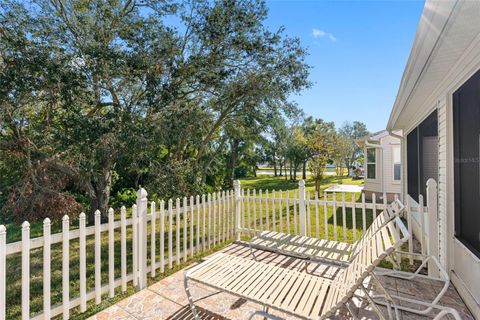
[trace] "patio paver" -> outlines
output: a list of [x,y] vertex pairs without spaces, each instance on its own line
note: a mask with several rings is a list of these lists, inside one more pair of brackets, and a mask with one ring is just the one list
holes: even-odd
[[[170,276],[102,311],[90,318],[94,320],[115,319],[122,320],[145,319],[193,320],[183,285],[183,270]],[[260,308],[257,304],[240,299],[232,295],[214,290],[196,283],[191,283],[190,285],[197,309],[201,315],[201,319],[216,320],[236,319],[241,320],[248,319],[252,313]],[[440,290],[439,284],[429,280],[421,279],[415,282],[385,277],[381,277],[382,282],[389,292],[402,296],[413,297],[420,297],[424,299],[433,298]],[[269,252],[257,250],[255,254],[258,260],[293,269],[305,269],[306,265],[304,261]],[[442,305],[451,306],[458,310],[462,318],[466,320],[475,320],[452,285],[441,301]],[[307,271],[328,278],[334,276],[339,269],[330,265],[309,264]],[[224,253],[251,258],[249,250],[245,245],[238,243],[229,246],[221,251]],[[376,315],[368,307],[360,310],[361,319],[377,319]],[[402,312],[402,320],[430,319],[430,318]],[[334,319],[351,319],[344,310],[335,315]],[[298,318],[274,312],[272,313],[292,320]]]

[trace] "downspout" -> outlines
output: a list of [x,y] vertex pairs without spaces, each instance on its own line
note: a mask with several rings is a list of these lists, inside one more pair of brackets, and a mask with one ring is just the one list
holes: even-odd
[[384,167],[384,148],[382,145],[378,144],[373,144],[367,141],[365,141],[365,146],[373,148],[376,148],[381,149],[382,155],[381,167],[382,173],[382,177],[381,181],[382,187],[382,197],[386,194],[385,189],[385,182],[384,184],[385,176],[383,171]]

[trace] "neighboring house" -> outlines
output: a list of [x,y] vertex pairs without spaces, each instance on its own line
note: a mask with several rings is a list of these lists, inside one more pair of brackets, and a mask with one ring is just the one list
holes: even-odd
[[433,1],[427,0],[388,124],[387,130],[402,130],[404,138],[402,142],[402,162],[404,166],[402,189],[403,199],[408,195],[418,202],[419,194],[425,195],[425,186],[427,179],[434,178],[438,183],[439,260],[450,272],[452,281],[476,318],[480,319],[480,141],[480,1]]
[[367,200],[371,200],[373,193],[378,200],[382,200],[385,193],[388,201],[393,201],[395,194],[401,194],[401,150],[400,139],[391,135],[385,130],[368,135],[355,141],[358,146],[364,149],[364,176],[365,186],[363,191]]

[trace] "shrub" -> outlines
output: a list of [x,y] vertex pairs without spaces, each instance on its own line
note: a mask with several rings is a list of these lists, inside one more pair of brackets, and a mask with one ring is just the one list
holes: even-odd
[[112,196],[111,203],[112,207],[118,208],[122,206],[130,207],[131,206],[136,202],[137,197],[136,190],[133,188],[124,188],[117,192],[117,193],[113,198]]

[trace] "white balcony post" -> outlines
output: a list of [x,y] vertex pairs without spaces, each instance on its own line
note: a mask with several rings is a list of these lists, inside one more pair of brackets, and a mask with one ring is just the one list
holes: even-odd
[[302,180],[299,180],[298,187],[299,185],[299,204],[300,234],[302,236],[306,236],[307,232],[306,215],[305,192],[305,182],[302,178]]
[[239,180],[234,181],[235,211],[236,222],[235,225],[237,241],[239,241],[241,236],[241,185]]
[[137,256],[138,258],[138,267],[139,275],[138,273],[139,280],[138,285],[138,289],[142,289],[146,288],[147,284],[147,208],[148,204],[147,193],[144,188],[140,187],[140,188],[137,192],[137,200],[136,200],[138,216],[138,242],[139,252]]
[[[430,178],[427,182],[427,187],[426,191],[427,195],[426,200],[427,200],[428,220],[428,254],[439,260],[438,252],[439,254],[438,223],[438,209],[437,188],[437,184],[434,179]],[[429,261],[428,266],[428,272],[429,276],[438,277],[439,273],[438,269],[433,261]],[[423,207],[423,202],[419,204]]]

